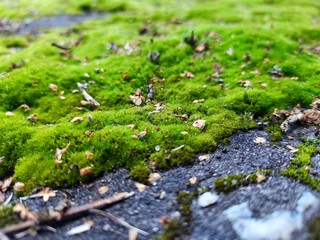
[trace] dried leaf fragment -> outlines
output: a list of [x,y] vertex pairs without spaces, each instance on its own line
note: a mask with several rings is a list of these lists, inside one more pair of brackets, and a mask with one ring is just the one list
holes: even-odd
[[185,69],[184,73],[180,74],[180,77],[194,78],[194,74],[193,73],[186,70]]
[[89,166],[87,167],[80,169],[80,176],[83,176],[91,174],[93,171],[92,167]]
[[196,120],[193,124],[193,126],[201,130],[204,129],[205,125],[205,122],[207,121],[200,119],[198,120]]
[[23,192],[25,189],[25,184],[21,182],[16,182],[14,186],[14,190],[18,192]]
[[257,183],[259,183],[265,180],[266,178],[266,176],[262,173],[258,171],[256,174],[256,179]]
[[49,87],[53,92],[57,92],[58,90],[58,86],[54,84],[49,84]]
[[37,113],[33,113],[35,114],[31,114],[30,117],[29,115],[27,119],[30,121],[34,121],[38,119],[39,117]]
[[253,141],[257,144],[264,144],[266,141],[266,139],[262,137],[258,137]]
[[288,148],[291,153],[295,153],[299,151],[299,149],[295,148],[290,145],[285,146]]
[[135,124],[130,124],[126,126],[133,130],[134,128],[135,130],[136,126]]
[[147,186],[141,183],[136,182],[135,185],[139,191],[140,192],[144,192],[146,190]]
[[0,185],[0,189],[2,192],[6,192],[9,187],[10,187],[13,180],[13,177],[8,177],[10,178],[5,179],[3,183],[1,184]]
[[192,177],[189,179],[189,183],[192,185],[194,185],[197,181],[197,177]]
[[186,131],[181,132],[182,135],[188,135],[188,132]]
[[144,131],[140,132],[138,136],[139,139],[145,136],[148,132],[148,128],[145,128]]
[[16,109],[24,109],[26,111],[30,111],[31,109],[27,104],[23,104]]
[[19,216],[21,220],[34,219],[36,218],[36,213],[29,211],[23,204],[19,203],[17,204],[13,207],[13,211],[19,214]]
[[101,194],[102,195],[109,191],[109,188],[106,186],[101,186],[101,188],[100,186],[98,190],[99,194]]
[[130,95],[130,98],[133,103],[137,106],[140,106],[141,105],[143,101],[141,97],[142,96],[138,96]]
[[75,117],[71,120],[69,121],[72,122],[79,122],[83,120],[83,118],[81,117]]
[[56,150],[55,159],[57,160],[61,160],[63,154],[67,152],[70,148],[70,143],[68,143],[66,147],[62,149],[57,148]]
[[206,161],[210,160],[210,155],[208,154],[204,155],[202,155],[198,157],[199,161],[202,161],[206,160]]
[[88,151],[84,154],[86,154],[86,158],[89,160],[93,159],[94,155],[92,152],[88,152]]
[[156,182],[157,180],[161,179],[161,175],[158,173],[150,173],[149,176],[148,182],[152,184]]
[[40,192],[37,192],[39,193],[32,195],[35,197],[42,197],[44,202],[47,202],[48,201],[50,197],[55,197],[56,195],[56,191],[54,191],[50,188],[48,187],[43,188]]
[[238,83],[242,86],[246,87],[247,88],[252,86],[252,85],[251,81],[247,80],[243,81],[245,80],[239,80]]

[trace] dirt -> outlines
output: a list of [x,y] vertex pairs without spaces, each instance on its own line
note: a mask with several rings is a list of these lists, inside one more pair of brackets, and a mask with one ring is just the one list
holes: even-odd
[[[304,128],[300,127],[289,133],[295,140],[289,140],[285,138],[277,144],[271,144],[268,135],[265,131],[253,130],[246,132],[240,132],[233,135],[228,146],[222,145],[211,155],[209,160],[197,161],[192,166],[184,166],[166,171],[157,171],[163,177],[152,185],[148,186],[145,192],[140,193],[135,186],[135,182],[129,177],[129,172],[125,169],[117,169],[88,185],[83,185],[68,189],[59,190],[58,196],[50,199],[46,204],[40,198],[23,201],[31,210],[40,211],[50,206],[55,206],[66,195],[68,199],[78,205],[109,196],[117,192],[128,191],[134,191],[136,195],[105,210],[125,220],[134,226],[146,231],[151,235],[147,237],[139,235],[139,239],[150,239],[160,234],[163,228],[160,221],[163,216],[174,217],[180,209],[175,199],[179,191],[193,191],[198,188],[214,189],[214,180],[218,177],[242,173],[252,173],[260,169],[272,169],[273,171],[270,177],[264,182],[239,188],[229,193],[221,193],[218,202],[214,205],[204,208],[199,207],[195,198],[192,205],[192,220],[188,235],[182,239],[239,239],[233,229],[231,224],[222,213],[226,209],[237,204],[247,201],[255,217],[259,218],[278,210],[293,210],[296,206],[297,201],[301,196],[303,192],[308,191],[320,198],[320,194],[309,187],[298,182],[284,177],[279,174],[279,170],[285,169],[293,155],[287,148],[286,145],[297,146],[300,142],[299,137],[316,137],[317,128],[313,127]],[[79,219],[54,226],[56,233],[40,228],[37,235],[25,237],[23,239],[100,239],[128,239],[128,230],[104,217],[88,215]],[[66,236],[66,232],[72,228],[82,224],[89,219],[94,221],[95,225],[87,232],[72,236]],[[293,239],[307,239],[309,234],[305,226],[301,231],[295,233]],[[305,214],[304,225],[310,222],[315,216],[320,214],[320,209],[317,213]],[[108,186],[109,191],[101,196],[98,191],[99,186]],[[253,141],[258,137],[263,137],[267,139],[266,143],[258,145]],[[197,177],[198,181],[194,186],[188,185],[190,177]],[[159,199],[160,191],[166,191],[165,199]],[[320,158],[318,154],[312,160]]]

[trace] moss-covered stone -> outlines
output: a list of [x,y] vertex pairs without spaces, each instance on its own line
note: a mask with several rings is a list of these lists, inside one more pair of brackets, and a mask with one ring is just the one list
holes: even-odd
[[[189,0],[182,4],[170,0],[145,2],[141,8],[141,1],[72,0],[59,3],[55,1],[13,1],[5,0],[0,3],[0,15],[15,20],[21,20],[26,17],[37,18],[45,15],[74,14],[86,11],[114,11],[108,17],[85,22],[68,31],[64,29],[47,31],[39,37],[29,36],[10,37],[0,36],[0,128],[2,132],[0,155],[6,157],[0,168],[0,178],[4,178],[13,173],[16,181],[25,182],[27,191],[42,185],[54,187],[70,186],[97,176],[119,166],[133,169],[137,166],[145,166],[150,161],[156,162],[158,168],[167,168],[192,163],[196,154],[203,152],[212,153],[217,145],[237,130],[246,130],[255,126],[252,117],[269,115],[275,108],[284,109],[292,107],[299,103],[306,107],[320,92],[318,85],[319,65],[318,57],[307,49],[317,44],[318,28],[319,23],[310,24],[312,17],[317,16],[318,0],[297,1],[280,1],[272,4],[261,1],[256,2],[244,0],[239,8],[234,7],[235,0],[209,2],[197,0]],[[97,107],[81,104],[82,95],[73,91],[77,86],[77,82],[90,84],[88,92],[101,104]],[[144,102],[136,107],[129,98],[140,88],[146,99],[150,82],[153,90],[153,101]],[[54,163],[56,148],[64,148],[69,142],[71,147],[62,157],[62,162],[58,167]],[[282,69],[280,79],[272,79],[270,72],[276,65]],[[206,120],[206,128],[199,130],[191,125],[198,119]],[[150,61],[147,54],[151,51],[161,53],[157,62]],[[79,170],[87,167],[92,167],[92,173],[85,177],[80,176]],[[193,31],[197,39],[193,45],[184,40]],[[70,52],[53,47],[52,43],[72,47]],[[253,86],[245,88],[239,84],[238,80],[250,80]],[[27,121],[30,114],[38,114],[38,120]],[[148,128],[148,132],[144,137],[132,138]],[[48,84],[57,84],[58,92],[51,91]],[[84,121],[73,123],[69,122],[75,117],[82,117]],[[160,103],[164,110],[156,111],[155,103]],[[32,110],[17,109],[26,103]],[[203,42],[207,43],[205,49],[195,48]],[[9,110],[16,115],[9,117],[4,114]],[[118,48],[107,48],[110,43],[117,44]],[[129,129],[128,124],[136,124],[136,129]],[[93,158],[86,157],[86,152],[93,153]],[[278,131],[271,130],[277,134],[276,139],[280,136]],[[183,144],[184,148],[173,151]],[[296,7],[289,11],[288,5]],[[160,146],[160,151],[155,150],[155,146]],[[92,117],[92,122],[88,118],[89,113]],[[185,71],[193,73],[187,76]]]

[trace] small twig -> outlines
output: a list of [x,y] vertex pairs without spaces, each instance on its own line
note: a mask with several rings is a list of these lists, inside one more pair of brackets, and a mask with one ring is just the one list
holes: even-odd
[[120,224],[129,229],[131,229],[145,236],[148,236],[149,234],[148,232],[144,231],[133,226],[121,219],[105,211],[100,210],[96,209],[90,209],[89,212],[92,213],[100,215],[108,218],[115,222]]
[[12,225],[2,228],[0,228],[0,233],[7,234],[12,234],[17,233],[31,227],[34,227],[38,225],[56,223],[60,222],[81,216],[89,212],[90,209],[100,209],[105,208],[110,205],[128,198],[134,195],[136,193],[132,192],[128,193],[129,192],[121,192],[110,197],[85,204],[80,206],[72,207],[65,211],[61,218],[61,220],[57,221],[54,217],[52,218],[42,219],[38,221],[34,220],[30,220],[20,223]]
[[178,147],[171,150],[172,151],[176,151],[184,148],[186,146],[182,145]]
[[71,50],[72,49],[64,46],[62,46],[56,43],[52,43],[51,45],[60,49],[67,51]]
[[96,106],[100,106],[100,104],[92,97],[85,91],[86,90],[82,88],[80,89],[82,94],[87,101],[88,102],[92,105]]

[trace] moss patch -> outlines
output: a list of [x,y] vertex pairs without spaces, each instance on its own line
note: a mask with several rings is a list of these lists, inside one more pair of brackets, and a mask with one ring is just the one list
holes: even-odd
[[308,226],[309,233],[310,235],[308,239],[311,240],[316,240],[320,238],[320,217],[315,218],[313,221],[311,221]]
[[318,140],[317,140],[312,139],[307,141],[299,146],[298,147],[299,150],[291,161],[289,166],[286,171],[282,171],[282,175],[295,179],[296,179],[303,183],[308,185],[314,189],[318,191],[320,191],[320,179],[318,178],[313,177],[310,175],[310,171],[312,167],[311,158],[316,152],[317,150]]
[[191,208],[192,204],[192,200],[197,196],[196,192],[192,193],[181,191],[178,195],[176,199],[176,200],[180,207],[179,208],[181,214],[181,218],[177,220],[176,219],[170,220],[166,225],[165,223],[164,229],[161,235],[157,239],[162,240],[181,239],[181,237],[188,233],[189,230],[190,232],[190,226],[192,219],[192,212]]
[[249,174],[230,175],[225,177],[215,179],[215,190],[219,192],[229,192],[234,190],[242,186],[246,186],[250,184],[257,183],[257,174],[258,172],[264,176],[268,176],[271,172],[271,170],[261,170],[255,173]]
[[19,216],[15,213],[14,212],[12,206],[6,206],[2,205],[1,207],[0,205],[0,228],[2,228],[9,225],[17,223],[20,221],[19,218]]

